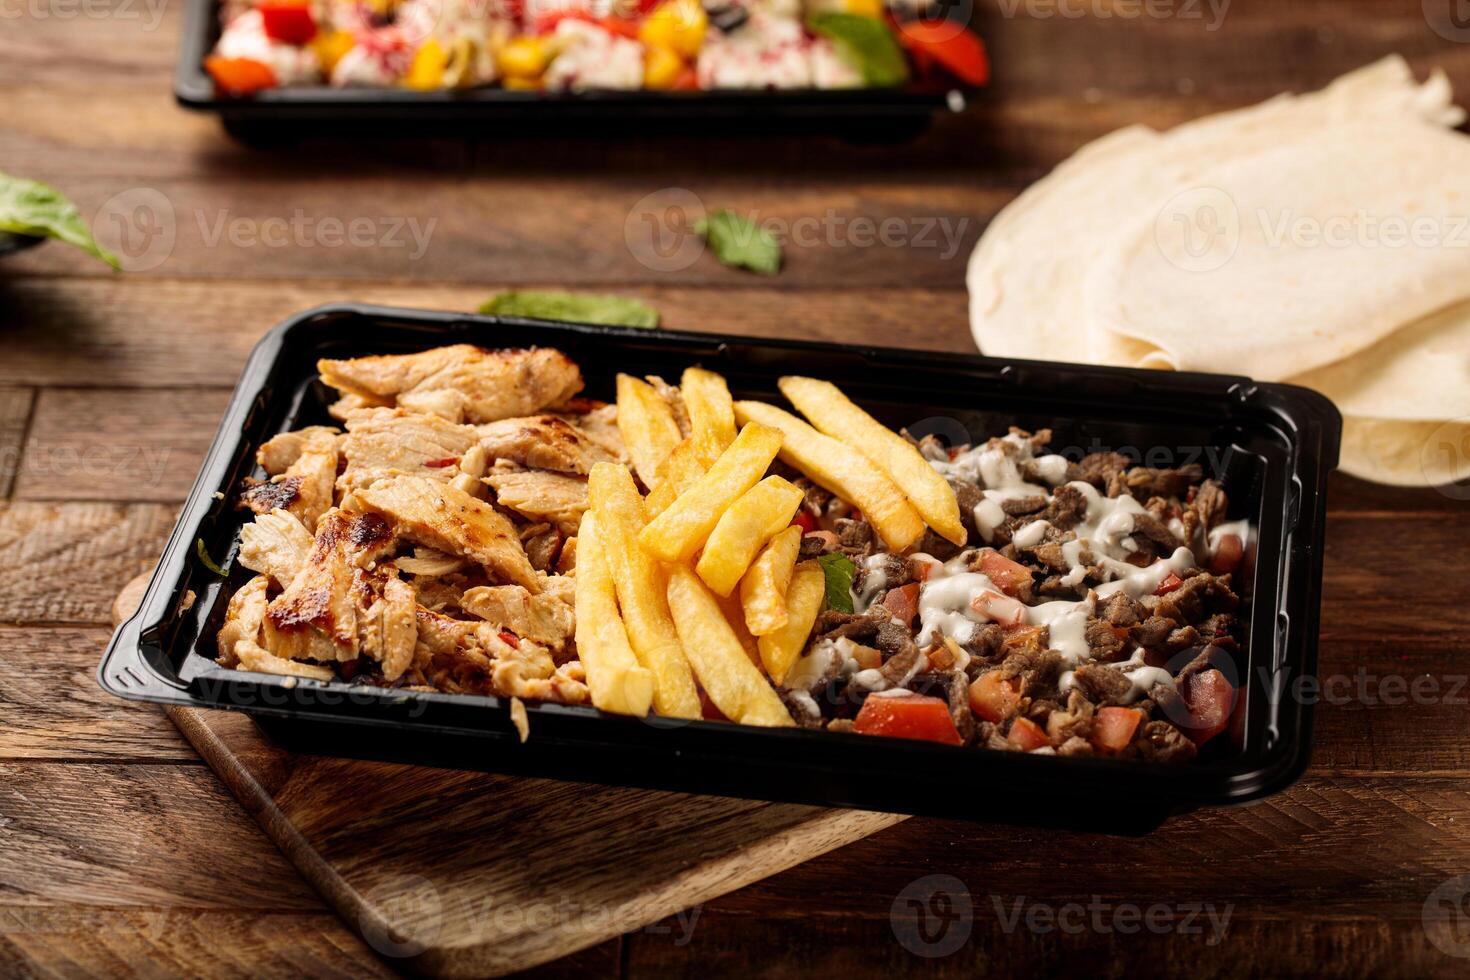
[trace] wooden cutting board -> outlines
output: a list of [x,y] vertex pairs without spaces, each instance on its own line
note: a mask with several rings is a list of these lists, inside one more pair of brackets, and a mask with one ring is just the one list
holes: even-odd
[[[294,865],[374,949],[405,969],[440,976],[496,976],[547,962],[654,923],[904,820],[896,815],[677,794],[313,756],[284,751],[247,716],[236,712],[168,708],[170,718]],[[128,583],[113,608],[117,622],[136,610],[147,584],[147,575]]]

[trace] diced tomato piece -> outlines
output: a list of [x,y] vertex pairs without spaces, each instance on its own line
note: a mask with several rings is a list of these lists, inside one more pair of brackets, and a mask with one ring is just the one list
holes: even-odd
[[918,612],[918,600],[920,588],[919,583],[911,583],[890,590],[886,593],[883,603],[893,617],[907,627],[911,625]]
[[1236,698],[1236,690],[1222,672],[1212,668],[1189,675],[1179,685],[1179,694],[1191,713],[1189,722],[1180,726],[1196,744],[1203,744],[1223,731],[1228,726]]
[[1019,681],[1014,678],[1003,678],[999,670],[992,670],[980,675],[969,687],[969,701],[974,713],[989,722],[999,723],[1016,712],[1020,699]]
[[804,534],[811,533],[819,529],[815,517],[807,511],[803,509],[799,509],[793,518],[791,523],[802,528]]
[[303,3],[270,2],[259,6],[264,33],[270,38],[279,42],[299,46],[307,44],[316,36],[318,28],[310,7]]
[[508,631],[503,630],[498,633],[498,637],[509,646],[518,649],[519,645],[519,637]]
[[1217,576],[1234,572],[1240,564],[1245,550],[1240,536],[1233,534],[1223,534],[1217,539],[1214,549],[1208,563],[1209,570]]
[[674,91],[696,91],[700,90],[697,71],[693,66],[686,66],[675,79],[671,87]]
[[952,21],[933,19],[918,19],[899,23],[894,33],[901,45],[912,52],[921,52],[963,81],[973,85],[985,85],[991,76],[987,52],[981,39],[971,31]]
[[1026,718],[1018,717],[1013,721],[1007,736],[1007,741],[1024,751],[1030,751],[1049,746],[1050,741],[1045,731],[1037,724]]
[[1032,581],[1031,572],[1025,566],[1003,556],[993,549],[984,549],[979,553],[977,570],[985,575],[1007,595],[1014,597],[1022,589]]
[[445,458],[427,461],[423,465],[427,468],[446,468],[455,465],[459,462],[460,457],[449,457]]
[[911,576],[917,581],[921,583],[928,580],[939,563],[931,560],[910,559],[908,565]]
[[262,90],[276,87],[277,81],[274,71],[270,66],[252,59],[209,56],[204,59],[204,67],[220,90],[226,94],[238,96],[249,95]]
[[1102,751],[1119,752],[1126,748],[1131,742],[1135,732],[1143,719],[1143,713],[1135,709],[1111,706],[1100,708],[1097,712],[1092,726],[1091,741],[1094,747]]
[[950,745],[963,745],[945,701],[941,698],[922,695],[910,694],[898,696],[868,696],[854,721],[853,731],[863,734],[932,741]]
[[988,590],[984,590],[970,600],[970,606],[974,611],[1003,626],[1019,626],[1024,622],[1025,606],[1016,599]]
[[1178,575],[1170,571],[1162,581],[1153,594],[1156,596],[1162,596],[1172,591],[1181,585],[1182,581]]

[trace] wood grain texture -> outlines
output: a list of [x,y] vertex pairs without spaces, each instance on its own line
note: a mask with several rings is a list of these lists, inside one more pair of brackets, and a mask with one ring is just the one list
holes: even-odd
[[98,658],[109,637],[108,630],[95,628],[0,628],[0,718],[0,760],[129,760],[151,762],[196,762],[197,756],[157,708],[120,701],[102,692],[95,679]]
[[278,750],[246,717],[172,708],[169,715],[292,862],[380,954],[438,976],[502,975],[572,954],[803,862],[905,819],[899,816],[652,792],[295,755]]
[[0,623],[111,624],[111,605],[118,591],[133,577],[155,565],[178,513],[172,505],[71,502],[51,503],[15,502],[0,505]]
[[34,397],[34,390],[27,388],[0,387],[0,499],[9,496],[16,473],[19,468],[25,433]]

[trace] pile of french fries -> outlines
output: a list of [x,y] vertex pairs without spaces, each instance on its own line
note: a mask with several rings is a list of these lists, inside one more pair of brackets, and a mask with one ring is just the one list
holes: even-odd
[[830,383],[800,376],[781,379],[781,390],[809,422],[767,403],[733,400],[723,376],[694,366],[683,373],[679,389],[690,432],[685,436],[671,404],[652,383],[625,374],[617,377],[618,424],[631,465],[598,463],[589,475],[589,504],[576,541],[576,641],[595,707],[616,713],[698,719],[703,713],[700,690],[724,717],[745,725],[788,726],[794,723],[776,692],[803,651],[826,598],[825,574],[816,561],[798,561],[803,529],[793,523],[804,493],[787,479],[766,473],[776,457],[862,512],[890,552],[900,553],[916,544],[927,526],[959,545],[966,539],[954,491],[909,442],[877,422]]

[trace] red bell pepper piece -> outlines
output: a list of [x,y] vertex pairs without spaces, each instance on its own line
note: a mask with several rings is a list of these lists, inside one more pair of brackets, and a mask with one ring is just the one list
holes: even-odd
[[801,527],[804,535],[818,530],[817,522],[815,517],[805,510],[799,509],[796,513],[792,520],[791,524]]
[[226,94],[238,96],[250,95],[261,90],[275,87],[278,83],[273,69],[268,65],[252,59],[238,58],[225,58],[214,55],[204,58],[204,66],[220,90]]
[[1172,591],[1181,585],[1182,581],[1178,575],[1171,571],[1167,574],[1153,594],[1156,596],[1162,596]]
[[263,4],[258,7],[261,13],[264,32],[270,39],[283,43],[300,46],[309,42],[317,35],[317,25],[310,9],[306,4],[281,2]]
[[1019,680],[1012,678],[1003,679],[999,670],[993,670],[980,675],[969,687],[969,697],[972,710],[984,720],[994,723],[999,723],[1016,712],[1020,701]]
[[984,549],[979,554],[978,571],[985,575],[1007,595],[1014,597],[1027,585],[1032,581],[1031,571],[1025,566],[1005,557],[993,549]]
[[897,23],[895,34],[900,44],[912,52],[926,56],[966,83],[978,86],[987,84],[990,76],[990,68],[985,47],[980,38],[961,25],[950,21],[921,19]]
[[941,698],[912,694],[896,696],[868,696],[854,721],[853,731],[863,734],[932,741],[950,745],[963,745],[945,701]]

